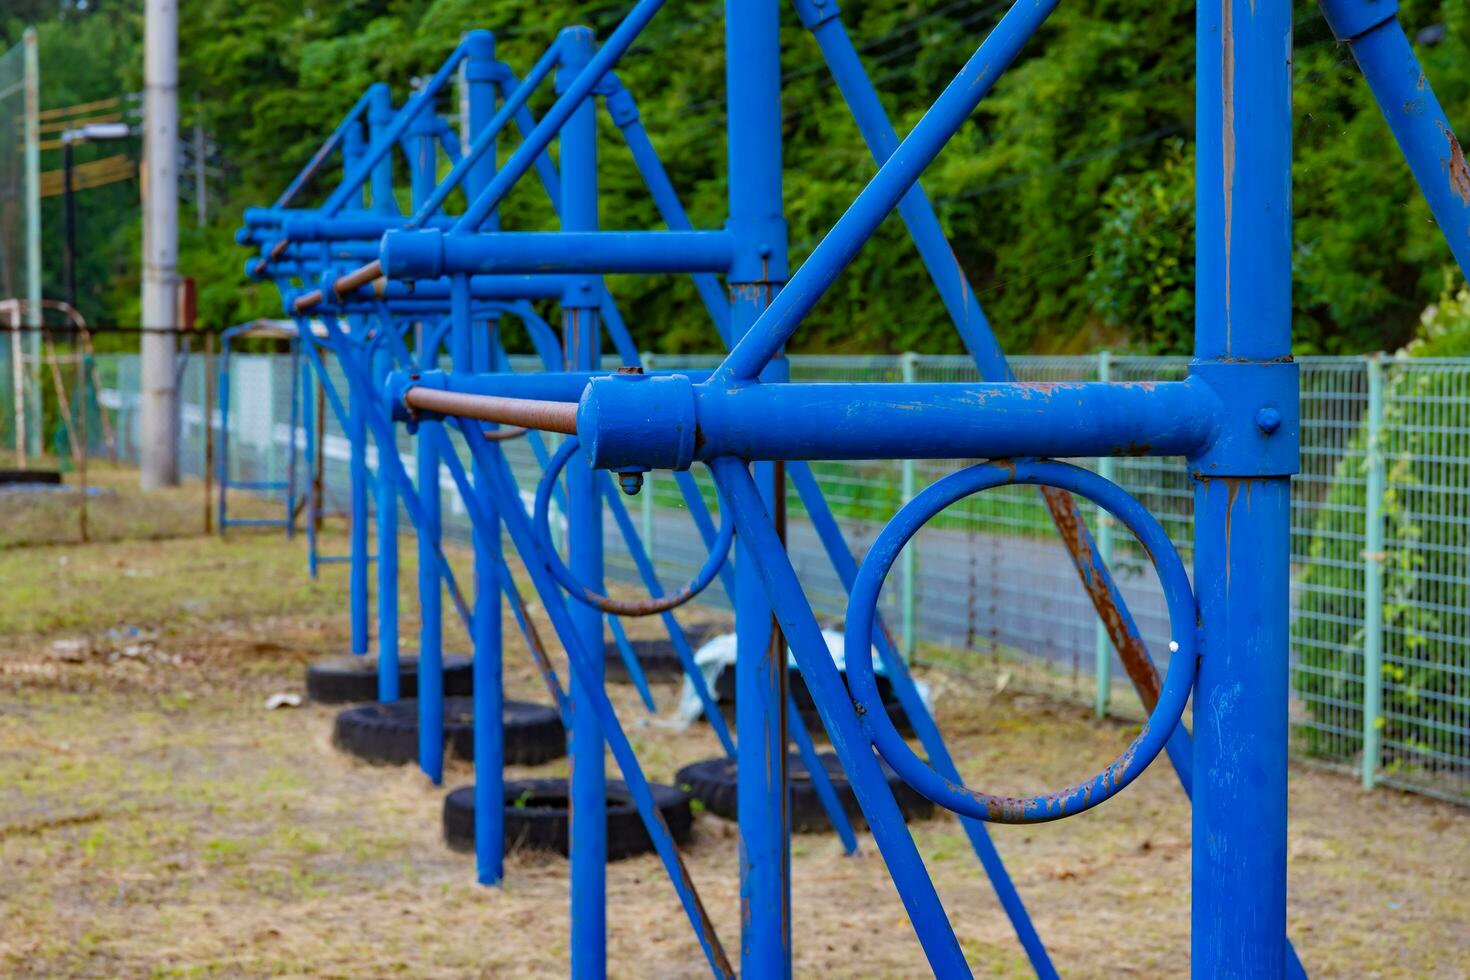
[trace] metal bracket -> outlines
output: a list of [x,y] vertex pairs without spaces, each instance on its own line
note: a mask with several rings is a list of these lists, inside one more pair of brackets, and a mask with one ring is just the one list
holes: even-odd
[[1299,472],[1299,366],[1293,361],[1263,363],[1230,361],[1192,361],[1190,376],[1199,379],[1219,396],[1217,435],[1203,451],[1190,457],[1191,471],[1198,477],[1251,477],[1292,475]]

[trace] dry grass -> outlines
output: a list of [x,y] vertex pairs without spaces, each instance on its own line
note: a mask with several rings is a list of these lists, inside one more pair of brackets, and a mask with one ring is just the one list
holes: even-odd
[[[345,568],[308,582],[300,548],[274,536],[250,535],[223,541],[194,538],[0,551],[0,635],[0,862],[7,871],[0,901],[0,973],[16,976],[560,976],[567,972],[566,862],[538,855],[512,854],[503,889],[475,886],[470,859],[447,851],[439,836],[440,790],[409,769],[375,769],[345,758],[328,743],[332,711],[319,707],[266,712],[262,702],[273,691],[300,689],[302,663],[346,644]],[[1346,778],[1297,767],[1292,771],[1291,932],[1313,976],[1470,976],[1470,811],[1389,791],[1365,794]],[[994,836],[1063,976],[1180,976],[1188,971],[1189,813],[1172,774],[1160,764],[1118,799],[1082,817],[1036,828],[997,828]],[[989,663],[967,673],[933,672],[942,723],[964,772],[991,789],[1034,790],[1069,782],[1114,754],[1132,733],[1126,724],[1094,721],[1084,709],[1010,685],[1000,692]],[[793,843],[794,939],[799,975],[910,977],[928,972],[883,866],[866,837],[859,858],[845,858],[831,836],[801,836]],[[618,862],[609,871],[609,960],[618,977],[704,976],[699,952],[655,857]],[[955,821],[941,817],[915,826],[915,835],[977,973],[1024,977],[1029,971]],[[704,814],[686,858],[728,950],[738,951],[737,845],[732,826]],[[650,723],[628,687],[616,687],[614,700],[649,774],[666,781],[680,764],[718,751],[703,725],[680,734]],[[507,682],[514,695],[545,700],[519,646],[508,649]],[[448,786],[471,781],[469,769],[451,765]],[[667,711],[676,689],[665,684],[654,691]]]

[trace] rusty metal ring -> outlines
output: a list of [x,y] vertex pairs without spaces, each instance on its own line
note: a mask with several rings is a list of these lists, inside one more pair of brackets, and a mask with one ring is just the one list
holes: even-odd
[[549,516],[551,493],[561,472],[571,457],[580,447],[579,440],[574,436],[568,438],[553,456],[537,488],[533,517],[534,532],[543,550],[547,568],[573,599],[610,614],[632,617],[646,616],[667,612],[693,599],[711,583],[726,559],[734,536],[734,524],[727,507],[722,507],[720,526],[708,557],[694,579],[675,592],[640,600],[618,600],[588,587],[576,579],[557,553],[551,542]]
[[[1051,460],[1021,459],[990,461],[947,475],[916,496],[884,527],[865,556],[851,590],[845,633],[846,669],[853,700],[868,736],[882,757],[912,787],[930,800],[963,816],[1000,823],[1043,823],[1085,811],[1109,798],[1133,781],[1157,756],[1178,725],[1192,688],[1198,665],[1195,640],[1196,602],[1184,565],[1163,528],[1141,503],[1111,481],[1080,467]],[[1116,760],[1092,778],[1055,792],[1031,797],[1002,796],[975,790],[941,776],[909,748],[883,710],[869,653],[876,605],[885,579],[899,553],[921,527],[948,506],[975,493],[1015,483],[1057,488],[1085,497],[1113,515],[1135,534],[1156,567],[1169,615],[1173,656],[1159,697],[1142,730]]]

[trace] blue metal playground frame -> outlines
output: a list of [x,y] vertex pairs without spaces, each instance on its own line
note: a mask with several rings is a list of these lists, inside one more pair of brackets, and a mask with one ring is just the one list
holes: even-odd
[[[478,880],[501,880],[500,597],[505,594],[569,728],[572,748],[571,974],[590,978],[606,973],[604,750],[610,748],[714,975],[736,973],[649,792],[648,783],[603,686],[603,617],[660,614],[693,678],[692,655],[673,612],[718,576],[736,604],[738,744],[708,711],[738,765],[741,902],[740,973],[750,978],[791,975],[788,739],[809,759],[814,750],[785,689],[789,644],[933,971],[948,978],[971,971],[879,764],[880,756],[920,793],[957,814],[1037,975],[1057,975],[985,824],[1047,822],[1109,800],[1163,752],[1193,801],[1193,970],[1198,977],[1304,975],[1285,932],[1289,485],[1298,457],[1297,372],[1291,358],[1291,6],[1278,0],[1229,0],[1197,10],[1197,271],[1194,362],[1184,382],[1018,384],[917,180],[1057,6],[1056,0],[1017,0],[907,136],[899,141],[841,21],[836,0],[796,0],[879,169],[799,269],[789,273],[782,196],[780,37],[777,0],[727,0],[726,27],[729,220],[719,229],[693,228],[614,68],[664,1],[638,0],[599,47],[585,28],[566,28],[521,81],[496,59],[491,34],[473,31],[415,96],[395,113],[385,87],[373,85],[273,207],[247,213],[241,241],[263,248],[249,273],[276,280],[327,398],[354,438],[354,516],[367,513],[367,434],[377,443],[380,697],[397,698],[396,513],[401,502],[419,536],[421,768],[437,783],[442,775],[442,593],[447,587],[474,645]],[[1012,483],[1037,486],[1150,716],[1142,732],[1100,773],[1050,794],[1016,798],[967,787],[875,609],[884,576],[908,539],[943,507],[974,493]],[[782,348],[883,220],[897,209],[984,381],[977,384],[790,384]],[[1329,25],[1354,53],[1462,269],[1470,268],[1470,172],[1388,0],[1323,0]],[[729,356],[712,373],[644,372],[602,274],[691,274]],[[858,565],[807,464],[813,459],[986,458],[924,490],[893,519]],[[669,592],[657,579],[611,480],[633,494],[650,468],[673,470],[712,557],[694,583]],[[1137,535],[1152,558],[1168,602],[1173,634],[1162,679],[1093,543],[1072,495],[1100,504]],[[1055,458],[1143,454],[1185,457],[1196,489],[1193,581],[1157,522],[1115,484]],[[850,692],[832,661],[782,541],[787,480],[799,495],[850,597],[845,633]],[[626,140],[666,230],[598,228],[598,99]],[[440,545],[441,472],[447,471],[474,524],[473,609],[463,597]],[[498,206],[533,168],[558,211],[560,231],[502,230]],[[633,602],[605,595],[602,537],[606,509],[627,541],[652,598]],[[506,534],[567,656],[571,683],[562,689],[501,551]],[[529,514],[500,443],[519,434],[531,440],[546,473]],[[873,679],[868,647],[875,647],[925,751],[920,759],[889,724]],[[366,522],[353,521],[353,652],[367,652]],[[546,371],[510,374],[498,332],[507,314],[524,322]],[[292,208],[294,197],[340,148],[344,177],[319,209]],[[470,122],[459,134],[432,109],[447,81],[463,70]],[[727,533],[718,533],[687,470],[700,462],[714,474]],[[545,528],[553,496],[568,516],[569,563],[563,566]],[[400,213],[391,183],[395,147],[409,159],[411,214]],[[530,95],[553,74],[557,98],[538,122],[527,108]],[[396,419],[415,433],[416,480],[398,455]],[[322,367],[322,350],[335,354],[350,392],[345,402]],[[500,167],[495,148],[513,123],[523,139]],[[531,303],[560,302],[560,339]],[[625,364],[615,373],[601,367],[604,338]],[[457,187],[471,202],[459,216],[442,212]],[[552,458],[538,431],[572,436]],[[831,816],[850,850],[857,842],[836,806]],[[436,186],[437,147],[453,162]],[[1193,735],[1180,722],[1193,697]],[[545,151],[558,139],[560,172]]]

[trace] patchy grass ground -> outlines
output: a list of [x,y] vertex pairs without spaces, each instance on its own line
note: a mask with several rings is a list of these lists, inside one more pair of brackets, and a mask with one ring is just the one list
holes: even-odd
[[[302,548],[274,535],[238,535],[229,540],[160,536],[87,545],[5,546],[0,561],[0,865],[7,869],[0,899],[0,973],[9,976],[562,976],[567,971],[566,862],[532,854],[511,855],[504,889],[476,887],[470,859],[443,847],[438,824],[443,793],[411,770],[358,765],[329,746],[331,709],[263,710],[270,693],[300,690],[304,663],[346,649],[345,567],[330,567],[315,584],[306,578]],[[1470,976],[1470,811],[1390,791],[1367,794],[1340,775],[1292,769],[1291,933],[1313,976]],[[1178,976],[1188,972],[1189,812],[1171,773],[1157,765],[1118,799],[1085,816],[1037,828],[997,828],[994,836],[1063,976]],[[989,658],[970,672],[932,671],[941,722],[963,771],[991,789],[1038,790],[1073,780],[1115,754],[1134,730],[1012,680],[1003,686]],[[928,971],[870,839],[858,858],[845,858],[831,836],[798,836],[793,846],[795,950],[799,975],[913,977]],[[618,862],[609,870],[609,962],[618,977],[704,976],[699,953],[656,858]],[[1028,976],[1026,965],[955,821],[940,817],[913,828],[973,965],[981,975]],[[738,951],[737,845],[732,825],[703,814],[686,857],[728,950]],[[716,753],[716,741],[702,726],[680,734],[651,723],[626,686],[612,693],[649,774],[666,781],[682,763]],[[545,700],[519,646],[510,647],[506,675],[513,695]],[[166,503],[138,502],[119,475],[119,506],[135,514],[166,515]],[[197,488],[184,489],[176,531],[198,528]],[[2,533],[44,526],[5,502]],[[470,782],[469,768],[451,765],[448,786]],[[409,588],[404,588],[405,637],[414,631]],[[655,692],[667,712],[677,691],[665,684]],[[404,582],[412,584],[412,548],[405,549]],[[534,771],[565,772],[564,761]]]

